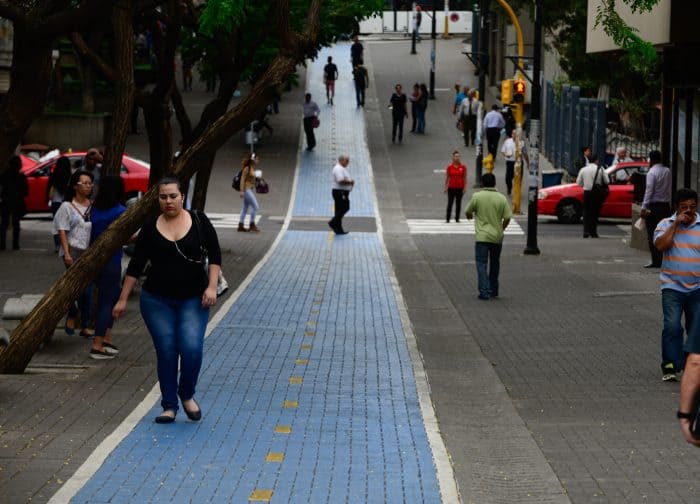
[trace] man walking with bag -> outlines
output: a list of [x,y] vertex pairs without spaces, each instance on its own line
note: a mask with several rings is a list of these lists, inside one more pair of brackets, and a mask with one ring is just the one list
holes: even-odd
[[349,195],[354,186],[354,181],[350,176],[347,166],[349,165],[349,155],[343,154],[338,158],[338,162],[334,167],[332,173],[333,178],[332,195],[334,202],[334,216],[328,223],[329,227],[338,235],[349,234],[343,229],[342,222],[342,218],[350,209]]
[[597,228],[600,210],[607,196],[609,181],[609,177],[603,168],[597,164],[598,159],[596,154],[591,154],[588,165],[584,166],[579,172],[577,178],[577,184],[583,187],[584,191],[583,210],[583,238],[598,238]]

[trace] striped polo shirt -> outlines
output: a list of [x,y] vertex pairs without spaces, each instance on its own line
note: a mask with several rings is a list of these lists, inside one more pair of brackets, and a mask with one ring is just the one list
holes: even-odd
[[[688,226],[681,225],[674,234],[672,246],[663,253],[663,261],[660,275],[661,289],[670,289],[682,292],[691,292],[700,288],[700,215],[696,214],[696,218],[694,223]],[[676,213],[670,217],[662,220],[656,228],[654,235],[654,242],[672,225],[676,218]]]

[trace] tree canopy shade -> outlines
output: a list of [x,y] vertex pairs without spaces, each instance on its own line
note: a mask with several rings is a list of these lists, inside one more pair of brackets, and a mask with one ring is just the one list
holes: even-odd
[[[341,33],[347,33],[360,19],[382,8],[382,0],[363,0],[355,2],[336,0],[264,0],[253,2],[234,0],[209,0],[206,8],[198,14],[191,1],[101,0],[102,10],[89,20],[112,26],[114,39],[124,41],[124,20],[143,23],[153,31],[157,71],[157,81],[153,92],[135,97],[144,109],[154,165],[154,151],[162,168],[170,166],[169,105],[171,100],[177,110],[179,94],[175,85],[173,63],[183,26],[194,26],[196,30],[209,30],[207,35],[220,51],[210,56],[222,79],[218,97],[206,108],[180,156],[172,167],[176,174],[184,179],[209,167],[217,150],[235,133],[260,116],[270,102],[274,92],[295,72],[297,66]],[[156,209],[157,189],[152,187],[142,200],[127,211],[58,280],[36,307],[13,332],[10,346],[0,352],[0,372],[22,373],[42,341],[51,334],[70,304],[98,272],[113,253],[132,236]],[[133,63],[122,48],[114,47],[114,61],[105,61],[92,54],[95,63],[106,77],[110,75],[121,104],[115,111],[115,137],[118,148],[127,127],[125,119],[129,96],[133,94],[133,78],[120,77]],[[254,65],[256,69],[252,90],[233,109],[228,108],[231,95],[241,76]],[[60,6],[66,15],[75,10],[75,5],[91,2],[36,0],[46,8]],[[0,0],[0,16],[5,6],[7,12],[16,15],[15,28],[26,20],[15,7]],[[49,39],[38,56],[47,57],[50,69],[50,52],[54,39]],[[35,89],[31,99],[46,95],[48,80],[44,89]],[[70,36],[80,41],[80,27],[77,23]],[[188,121],[182,110],[177,115],[182,124]],[[29,118],[29,122],[41,112],[40,106]],[[30,69],[36,59],[23,60]],[[13,80],[16,96],[21,96],[21,91]],[[0,124],[6,117],[0,107]],[[4,164],[3,152],[0,148],[0,163]]]

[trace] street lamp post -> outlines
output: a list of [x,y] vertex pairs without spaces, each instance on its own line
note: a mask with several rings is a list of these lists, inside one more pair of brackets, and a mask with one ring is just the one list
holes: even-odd
[[540,83],[542,32],[542,0],[535,0],[534,29],[533,81],[530,112],[530,137],[531,143],[530,152],[528,207],[527,245],[524,253],[528,255],[536,255],[540,253],[537,243],[537,211],[539,172],[539,155],[541,132],[541,123],[540,119],[541,113],[541,87]]
[[430,76],[429,99],[435,99],[435,77],[436,55],[436,18],[437,0],[433,0],[433,9],[431,29],[432,46],[431,53],[431,67]]

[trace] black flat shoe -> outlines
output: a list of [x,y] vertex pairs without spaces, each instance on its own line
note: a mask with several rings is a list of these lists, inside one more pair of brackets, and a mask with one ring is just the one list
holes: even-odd
[[190,411],[186,409],[183,403],[183,409],[188,418],[193,421],[198,421],[201,419],[202,415],[201,409],[197,404],[198,408],[196,411]]
[[[171,416],[165,414],[161,414],[155,418],[155,422],[159,424],[166,424],[173,423],[175,420],[175,414]],[[163,412],[166,413],[166,411],[173,412],[174,414],[173,410],[167,410]]]

